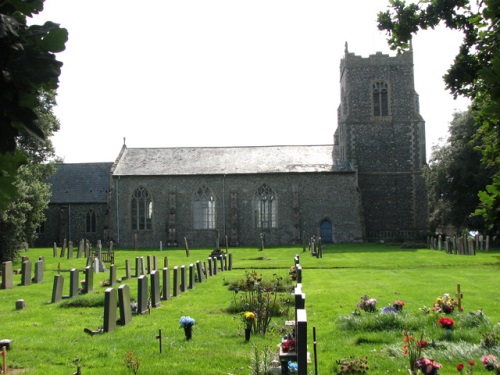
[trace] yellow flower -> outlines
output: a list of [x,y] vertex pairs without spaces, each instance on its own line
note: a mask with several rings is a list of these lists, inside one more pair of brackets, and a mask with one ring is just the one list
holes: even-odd
[[252,321],[256,319],[256,317],[254,313],[252,312],[247,312],[244,314],[244,318],[248,321]]

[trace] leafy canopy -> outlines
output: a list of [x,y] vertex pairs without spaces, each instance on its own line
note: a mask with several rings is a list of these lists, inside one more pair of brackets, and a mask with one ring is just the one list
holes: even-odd
[[42,90],[48,91],[58,89],[58,78],[61,72],[62,63],[56,60],[55,53],[63,51],[68,37],[68,31],[57,24],[49,21],[42,25],[27,25],[27,19],[42,11],[44,0],[2,0],[0,4],[0,158],[0,210],[16,195],[17,190],[13,183],[16,179],[19,166],[27,162],[26,156],[18,148],[18,136],[27,134],[36,139],[45,139],[46,135],[39,125],[36,111],[40,104],[40,95]]

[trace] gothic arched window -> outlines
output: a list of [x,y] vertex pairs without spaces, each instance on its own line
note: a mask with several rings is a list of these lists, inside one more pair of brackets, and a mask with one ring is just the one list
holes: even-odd
[[197,191],[194,196],[192,206],[193,206],[194,224],[194,228],[199,230],[204,229],[215,229],[215,200],[214,196],[208,187],[202,185]]
[[131,214],[132,230],[148,230],[152,229],[152,211],[153,205],[152,200],[147,189],[140,187],[134,192],[132,197],[131,204]]
[[374,110],[373,115],[377,117],[380,116],[389,116],[388,95],[388,87],[387,83],[383,82],[375,82],[372,87],[373,99],[373,108]]
[[259,187],[255,193],[254,200],[254,204],[255,224],[257,228],[273,228],[277,227],[277,197],[273,190],[264,183],[261,187]]
[[86,214],[86,232],[89,233],[95,233],[96,231],[96,215],[93,209],[89,209]]

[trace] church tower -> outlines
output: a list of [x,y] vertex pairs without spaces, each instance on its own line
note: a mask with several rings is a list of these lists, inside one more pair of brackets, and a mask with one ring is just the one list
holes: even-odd
[[341,103],[338,110],[338,125],[334,138],[336,156],[358,171],[358,183],[361,193],[367,240],[417,238],[426,233],[428,228],[427,200],[422,172],[422,168],[426,162],[425,147],[425,123],[419,112],[418,96],[414,88],[413,57],[412,49],[401,55],[393,57],[380,53],[364,58],[348,52],[347,43],[345,53],[340,65]]

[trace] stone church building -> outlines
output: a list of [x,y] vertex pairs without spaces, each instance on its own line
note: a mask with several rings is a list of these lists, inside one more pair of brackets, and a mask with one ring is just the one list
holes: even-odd
[[213,246],[217,238],[234,246],[257,246],[263,234],[267,246],[304,243],[312,236],[321,236],[323,242],[342,242],[413,239],[426,235],[428,228],[427,198],[421,170],[425,163],[425,124],[419,112],[418,96],[414,88],[413,51],[394,57],[378,53],[365,58],[349,52],[347,47],[340,65],[341,102],[338,110],[338,125],[332,140],[323,145],[238,147],[127,148],[125,143],[114,163],[59,164],[52,178],[52,198],[47,214],[47,220],[40,230],[39,244],[61,243],[64,238],[75,242],[83,239],[113,241],[123,247],[133,247],[136,239],[140,247],[177,246],[183,246],[185,237],[190,246]]

